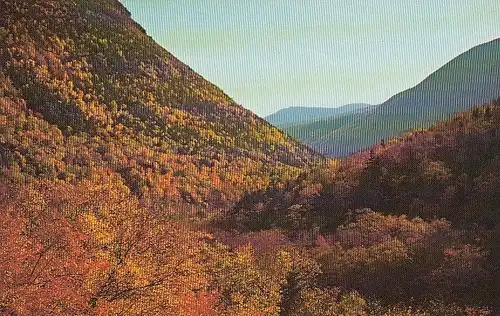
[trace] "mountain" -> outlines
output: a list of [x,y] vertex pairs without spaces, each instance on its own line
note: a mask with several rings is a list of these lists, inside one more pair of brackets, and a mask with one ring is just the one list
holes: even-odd
[[500,38],[477,46],[458,56],[429,76],[416,86],[394,96],[385,102],[377,106],[360,113],[350,113],[336,117],[325,118],[314,122],[282,127],[286,132],[306,143],[320,152],[330,156],[345,156],[360,150],[370,147],[384,139],[393,138],[405,131],[417,129],[426,129],[439,120],[445,119],[459,111],[469,109],[474,105],[486,103],[500,96]]
[[[329,231],[341,224],[348,210],[368,208],[400,215],[420,216],[426,218],[445,218],[462,227],[473,225],[488,226],[500,225],[500,215],[498,211],[497,184],[500,179],[500,97],[493,102],[456,114],[450,119],[441,121],[424,131],[412,131],[388,142],[373,146],[369,152],[360,152],[343,159],[333,159],[324,165],[317,166],[303,173],[294,181],[288,182],[286,187],[272,188],[250,194],[238,202],[231,212],[240,219],[235,222],[243,228],[248,220],[248,227],[264,228],[271,223],[272,227],[291,229],[295,226],[325,227]],[[265,203],[258,208],[252,207],[254,203]]]
[[250,254],[231,251],[203,229],[208,220],[205,216],[232,203],[247,191],[282,182],[323,158],[231,100],[228,96],[153,41],[131,17],[127,9],[116,0],[0,0],[0,241],[0,315],[234,315],[279,314],[281,276],[270,278],[259,271]]
[[275,126],[279,127],[288,126],[292,124],[297,124],[311,121],[332,116],[343,114],[371,107],[372,105],[361,103],[355,103],[333,108],[319,107],[291,107],[279,110],[277,112],[267,116],[264,119]]
[[[500,183],[500,98],[491,103],[457,114],[451,119],[442,121],[425,131],[410,132],[392,141],[372,147],[371,151],[358,153],[305,172],[295,180],[281,187],[272,187],[245,195],[221,221],[226,226],[250,234],[271,229],[281,229],[296,237],[317,245],[318,259],[324,273],[323,284],[355,289],[367,297],[378,297],[386,302],[427,300],[438,297],[460,304],[487,306],[493,308],[490,315],[498,315],[500,308],[500,246],[500,219],[498,190]],[[453,315],[447,307],[437,314]],[[485,277],[480,285],[474,282],[481,275]],[[469,264],[473,269],[455,269]],[[451,260],[456,260],[456,266],[449,265]]]
[[[444,315],[498,315],[500,311],[500,224],[498,190],[500,183],[500,102],[477,108],[431,130],[407,135],[403,140],[382,145],[343,161],[324,159],[243,108],[149,38],[117,0],[0,0],[0,265],[0,315]],[[236,222],[233,231],[217,225],[217,218]],[[375,212],[357,207],[372,207]]]
[[207,203],[231,198],[252,187],[259,187],[292,175],[321,157],[236,103],[221,90],[209,82],[152,40],[140,25],[132,20],[126,8],[117,0],[22,1],[18,0],[1,0],[2,12],[0,19],[0,165],[3,175],[12,181],[23,181],[42,178],[70,181],[88,178],[97,172],[116,172],[132,191],[140,195],[148,194],[172,200]]

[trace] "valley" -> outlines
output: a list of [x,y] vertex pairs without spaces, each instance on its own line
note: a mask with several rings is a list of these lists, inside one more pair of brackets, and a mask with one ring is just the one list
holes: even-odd
[[[419,84],[412,88],[397,94],[381,104],[369,108],[361,113],[355,112],[327,116],[313,120],[285,125],[275,124],[290,135],[302,141],[321,153],[331,157],[340,157],[347,156],[361,150],[367,150],[382,140],[386,140],[398,137],[402,132],[427,129],[437,121],[448,119],[457,112],[471,109],[472,106],[487,103],[497,98],[500,93],[500,79],[499,74],[500,64],[499,47],[499,39],[477,46],[458,56],[431,74]],[[270,122],[274,124],[271,118]]]
[[494,315],[500,313],[500,199],[500,124],[499,39],[480,45],[454,59],[413,88],[399,94],[379,105],[351,104],[338,108],[291,107],[263,119],[244,107],[153,40],[118,0],[0,0],[0,241],[0,315],[280,315],[284,316],[361,315],[425,316]]

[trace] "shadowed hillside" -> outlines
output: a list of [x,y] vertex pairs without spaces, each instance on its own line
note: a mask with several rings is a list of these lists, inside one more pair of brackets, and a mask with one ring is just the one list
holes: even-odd
[[437,121],[448,118],[456,112],[469,109],[474,105],[480,105],[491,101],[500,95],[500,39],[477,46],[455,58],[432,74],[416,86],[394,96],[382,104],[361,113],[348,113],[342,116],[327,118],[308,123],[283,127],[286,132],[328,156],[345,156],[360,150],[368,148],[384,139],[395,137],[405,131],[428,128]]
[[[0,301],[0,315],[119,315],[254,316],[393,315],[419,316],[496,315],[500,313],[500,224],[498,190],[500,183],[500,101],[461,114],[426,131],[411,133],[345,160],[327,160],[248,111],[158,45],[131,18],[129,12],[117,0],[0,0]],[[444,78],[437,78],[433,86],[438,86]]]

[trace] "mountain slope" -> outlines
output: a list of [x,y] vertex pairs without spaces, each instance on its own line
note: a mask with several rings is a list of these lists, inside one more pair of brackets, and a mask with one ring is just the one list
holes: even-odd
[[469,109],[472,105],[486,103],[500,96],[500,38],[475,47],[455,58],[432,74],[415,87],[399,93],[380,105],[360,114],[349,114],[339,117],[325,119],[308,124],[304,124],[297,126],[284,127],[285,131],[303,141],[319,151],[330,156],[343,156],[371,146],[384,139],[395,137],[403,131],[427,128],[437,121],[447,118],[459,111]]
[[265,117],[265,120],[277,127],[290,126],[288,125],[302,123],[311,121],[336,115],[339,115],[371,107],[372,105],[361,103],[356,103],[354,104],[350,104],[334,108],[314,107],[291,107],[279,110],[277,112]]
[[307,229],[318,227],[330,230],[342,223],[350,210],[368,208],[393,214],[415,216],[426,218],[445,218],[460,227],[478,226],[500,228],[498,188],[500,177],[500,98],[489,104],[456,114],[452,119],[439,122],[426,131],[410,132],[385,144],[375,146],[368,152],[358,153],[342,160],[333,160],[329,165],[316,167],[311,171],[306,172],[283,188],[272,188],[246,196],[230,213],[238,219],[235,223],[245,229],[257,230],[272,227],[282,227],[293,231],[298,228]]
[[[451,119],[440,122],[427,130],[408,133],[398,139],[373,147],[369,153],[363,152],[310,170],[282,187],[273,187],[247,195],[227,214],[221,219],[221,223],[250,235],[268,229],[285,231],[289,236],[317,246],[324,284],[355,289],[367,297],[377,297],[386,302],[405,301],[417,302],[437,298],[450,302],[491,308],[491,315],[498,315],[500,310],[500,246],[500,201],[498,193],[500,184],[500,98],[492,103],[459,113]],[[447,307],[436,314],[453,315]],[[433,227],[420,227],[429,220]],[[422,233],[431,237],[426,241]],[[474,268],[459,269],[466,266]]]
[[0,112],[2,116],[0,139],[1,165],[4,175],[15,182],[33,178],[43,178],[67,180],[87,178],[100,169],[118,173],[134,192],[202,202],[228,195],[234,196],[253,186],[262,186],[293,174],[319,156],[234,102],[218,88],[203,78],[153,41],[138,24],[133,21],[125,7],[116,0],[23,1],[17,0],[1,0],[2,13],[0,20]]

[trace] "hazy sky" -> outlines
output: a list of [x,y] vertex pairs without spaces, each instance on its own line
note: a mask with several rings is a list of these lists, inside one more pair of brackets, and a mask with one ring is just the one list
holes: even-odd
[[478,44],[500,37],[500,2],[496,0],[346,0],[342,1],[330,0],[120,0],[131,12],[133,18],[143,26],[152,37],[169,51],[207,79],[219,86],[238,103],[262,116],[290,106],[336,106],[360,102],[378,104],[399,92],[415,85],[454,57]]

